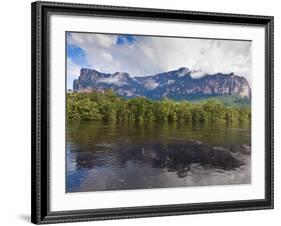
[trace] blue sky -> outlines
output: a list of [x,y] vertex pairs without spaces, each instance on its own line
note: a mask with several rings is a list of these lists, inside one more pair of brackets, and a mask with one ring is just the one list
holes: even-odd
[[210,74],[220,72],[225,73],[229,73],[233,72],[238,75],[246,77],[251,85],[251,63],[252,59],[251,50],[251,42],[245,41],[212,40],[204,39],[178,38],[145,36],[104,34],[86,33],[68,32],[66,41],[67,47],[67,88],[72,90],[73,80],[79,77],[80,68],[90,68],[107,73],[112,73],[120,71],[127,72],[132,76],[137,76],[150,75],[183,67],[187,67],[194,71],[193,76],[196,77],[201,76],[206,73]]
[[73,44],[68,44],[67,47],[67,57],[71,59],[74,62],[79,65],[87,65],[87,62],[86,51],[85,51],[81,48],[80,47]]
[[[72,60],[76,64],[81,66],[82,67],[90,67],[90,64],[88,64],[87,57],[87,50],[82,49],[77,42],[77,44],[69,43],[68,41],[67,46],[67,57]],[[135,37],[131,35],[118,35],[116,39],[116,45],[119,46],[125,45],[129,44],[130,45],[137,41]]]
[[117,37],[116,44],[119,45],[123,45],[130,44],[128,45],[132,44],[137,41],[136,37],[135,37],[131,35],[118,35]]

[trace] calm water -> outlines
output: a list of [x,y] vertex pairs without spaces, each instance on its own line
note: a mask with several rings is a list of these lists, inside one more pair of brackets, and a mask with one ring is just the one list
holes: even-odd
[[249,126],[227,126],[223,124],[210,124],[196,125],[175,123],[171,124],[167,123],[134,123],[126,124],[94,122],[68,122],[66,134],[67,175],[66,192],[73,192],[96,191],[109,190],[159,188],[191,186],[245,184],[251,183],[251,135]]

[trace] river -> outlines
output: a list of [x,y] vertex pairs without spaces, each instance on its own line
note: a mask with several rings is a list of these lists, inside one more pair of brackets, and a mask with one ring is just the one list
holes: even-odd
[[203,124],[181,123],[115,123],[75,121],[76,122],[67,122],[66,137],[66,192],[79,192],[94,191],[161,188],[195,186],[246,184],[251,183],[251,131],[249,125],[228,126],[223,123],[207,123]]

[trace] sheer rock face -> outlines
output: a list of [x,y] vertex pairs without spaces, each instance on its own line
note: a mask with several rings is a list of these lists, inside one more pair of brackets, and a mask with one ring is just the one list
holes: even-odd
[[128,73],[124,72],[117,72],[113,74],[102,73],[92,69],[86,69],[81,69],[79,78],[73,81],[73,91],[79,92],[103,91],[106,89],[111,89],[120,95],[127,98],[140,96],[144,96],[151,99],[161,99],[165,97],[178,100],[183,99],[188,99],[194,97],[202,97],[234,95],[243,98],[251,99],[251,90],[248,81],[243,77],[237,76],[232,73],[228,74],[216,73],[218,74],[206,74],[198,78],[193,78],[192,75],[193,72],[187,68],[180,68],[177,70],[166,72],[154,75],[139,77],[130,77]]

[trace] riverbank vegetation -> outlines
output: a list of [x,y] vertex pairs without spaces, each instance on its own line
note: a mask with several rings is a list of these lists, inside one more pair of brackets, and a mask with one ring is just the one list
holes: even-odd
[[125,99],[120,97],[110,90],[103,92],[77,93],[67,93],[67,120],[77,120],[110,121],[150,121],[173,122],[177,121],[190,122],[213,122],[222,121],[228,123],[250,123],[251,119],[251,112],[250,107],[227,106],[222,102],[215,99],[210,99],[196,103],[185,101],[176,101],[165,98],[159,101],[155,101],[142,97],[138,97],[130,99]]

